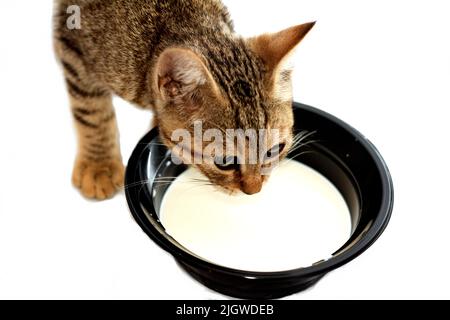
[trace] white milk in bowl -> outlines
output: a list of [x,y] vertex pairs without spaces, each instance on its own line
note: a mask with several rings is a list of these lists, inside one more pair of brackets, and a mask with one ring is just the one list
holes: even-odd
[[290,270],[309,266],[321,260],[327,259],[349,239],[351,232],[351,219],[349,210],[343,197],[333,184],[319,173],[307,166],[295,161],[283,161],[273,172],[260,193],[252,195],[243,194],[229,195],[212,186],[203,185],[196,179],[207,179],[193,167],[187,170],[176,179],[167,190],[161,206],[160,219],[167,233],[185,248],[205,260],[221,266],[248,271],[273,272]]

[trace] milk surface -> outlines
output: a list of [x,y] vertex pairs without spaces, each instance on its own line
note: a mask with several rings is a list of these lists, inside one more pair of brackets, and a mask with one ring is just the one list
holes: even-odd
[[327,259],[349,239],[351,231],[351,223],[349,210],[342,196],[332,183],[316,171],[296,161],[284,161],[274,171],[260,193],[253,195],[240,194],[231,196],[211,186],[205,186],[194,179],[207,179],[194,168],[189,169],[177,178],[168,189],[162,203],[160,219],[168,234],[184,247],[198,256],[215,264],[247,271],[285,271],[309,266],[323,259]]

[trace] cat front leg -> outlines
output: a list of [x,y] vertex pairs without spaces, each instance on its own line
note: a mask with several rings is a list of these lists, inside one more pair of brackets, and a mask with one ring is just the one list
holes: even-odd
[[74,185],[78,188],[85,197],[94,199],[103,200],[112,197],[118,189],[122,187],[124,182],[124,168],[120,151],[117,123],[110,93],[99,90],[90,90],[68,80],[67,85],[70,96],[71,108],[76,129],[78,136],[78,151],[73,171],[72,180]]
[[70,100],[71,109],[78,138],[78,150],[72,176],[73,183],[81,192],[87,198],[102,200],[112,197],[124,183],[124,168],[120,151],[118,131],[111,93],[102,86],[98,84],[96,80],[85,66],[83,53],[76,42],[66,36],[56,33],[54,45],[56,54],[63,68]]

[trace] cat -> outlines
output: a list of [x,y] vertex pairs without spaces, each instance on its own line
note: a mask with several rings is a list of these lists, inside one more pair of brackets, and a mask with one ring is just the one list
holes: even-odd
[[[54,48],[64,73],[78,139],[78,150],[72,177],[73,182],[85,197],[101,200],[112,197],[124,182],[124,171],[118,139],[118,131],[111,95],[116,95],[140,107],[153,110],[162,141],[169,148],[175,147],[170,138],[173,131],[180,128],[192,131],[193,120],[200,120],[209,127],[223,130],[227,128],[256,129],[276,128],[281,132],[279,140],[270,143],[279,149],[278,158],[284,158],[293,142],[293,126],[291,70],[285,66],[285,60],[313,26],[315,22],[298,25],[276,33],[247,38],[240,37],[235,32],[228,10],[219,0],[56,0],[54,15]],[[233,162],[222,164],[212,162],[195,165],[213,184],[231,192],[240,190],[248,194],[258,193],[267,177],[260,174],[264,163],[237,166]],[[80,15],[79,28],[68,28],[68,7],[77,5]]]

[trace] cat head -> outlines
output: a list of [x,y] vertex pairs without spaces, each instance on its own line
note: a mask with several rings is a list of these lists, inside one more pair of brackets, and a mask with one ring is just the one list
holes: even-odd
[[[196,46],[171,47],[161,53],[155,67],[152,79],[153,91],[157,94],[155,110],[161,138],[166,145],[173,150],[183,145],[183,154],[179,156],[188,164],[194,164],[212,183],[233,193],[239,190],[251,195],[260,191],[274,164],[285,157],[293,143],[293,125],[291,71],[286,65],[286,60],[295,47],[315,24],[309,23],[290,28],[274,34],[266,34],[249,39],[213,34],[199,40]],[[238,135],[230,138],[233,128],[258,134],[257,143],[251,143],[249,136],[244,135],[243,139],[239,140]],[[189,134],[193,139],[180,141],[179,130]],[[221,134],[223,139],[216,138]]]

